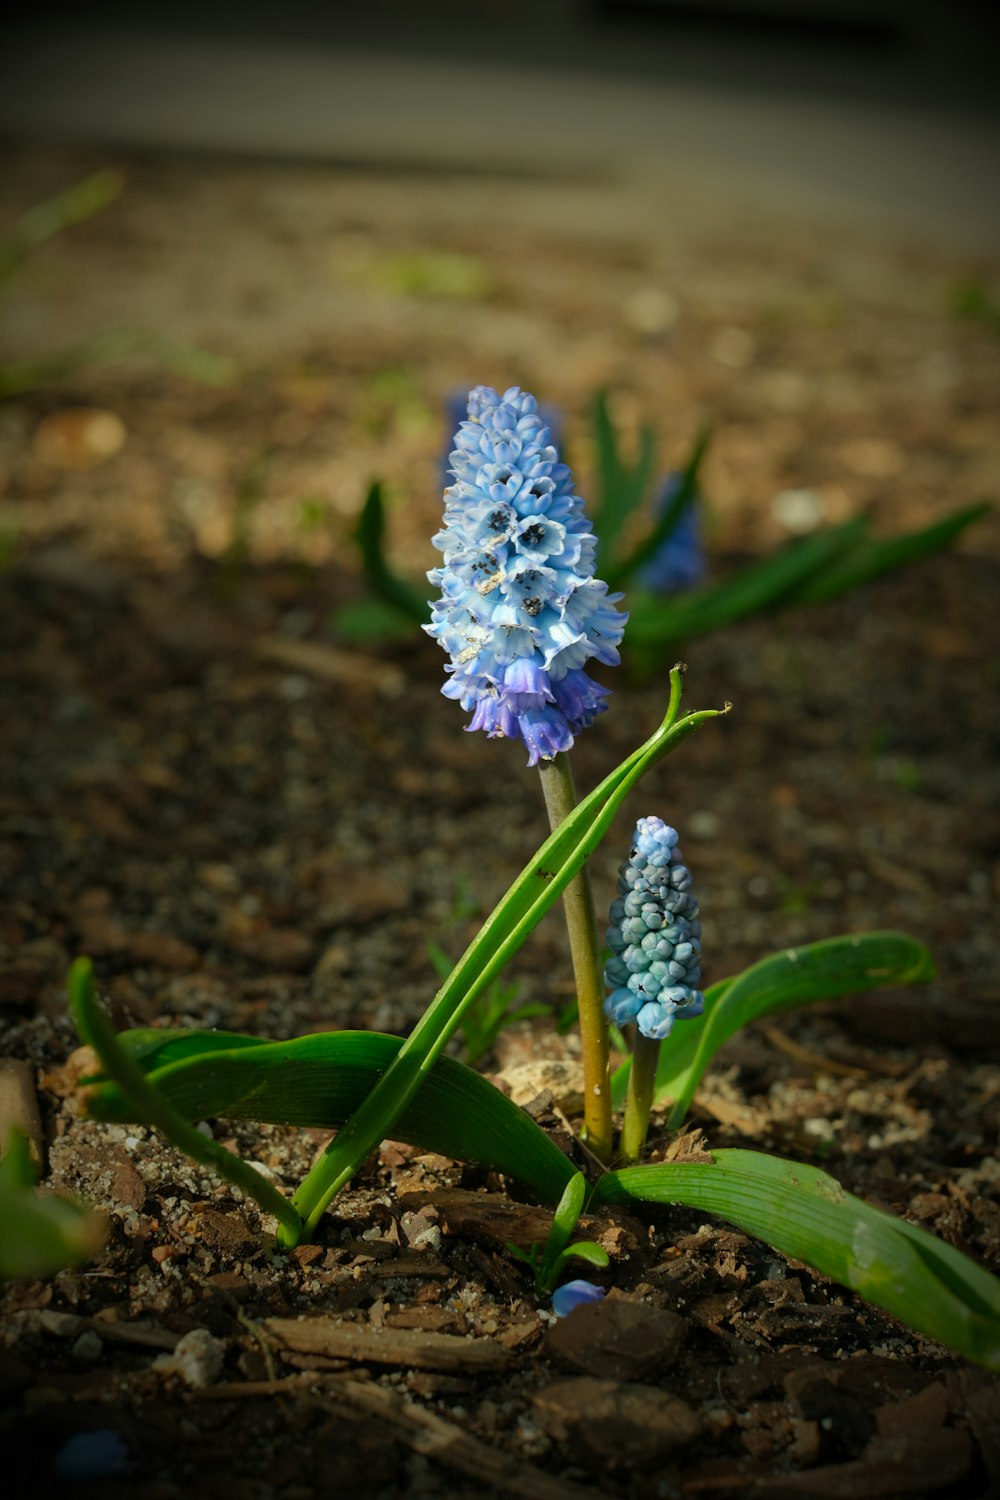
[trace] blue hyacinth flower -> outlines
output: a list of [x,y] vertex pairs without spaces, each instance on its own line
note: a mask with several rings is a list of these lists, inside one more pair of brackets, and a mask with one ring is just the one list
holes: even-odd
[[704,998],[700,988],[701,928],[698,905],[691,893],[691,876],[680,855],[677,832],[656,816],[638,820],[629,859],[619,868],[618,899],[612,904],[606,937],[611,953],[603,978],[610,992],[605,1001],[605,1012],[618,1026],[634,1021],[643,1036],[657,1041],[668,1037],[676,1020],[692,1018],[703,1013]]
[[467,727],[495,737],[520,738],[529,750],[529,766],[571,748],[576,735],[604,709],[608,691],[583,670],[591,659],[614,666],[627,617],[615,607],[621,597],[593,576],[596,544],[568,467],[561,463],[534,397],[513,386],[501,396],[488,386],[472,389],[450,458],[454,484],[445,492],[444,529],[433,540],[445,561],[427,577],[441,591],[426,629],[449,655],[444,695],[458,700],[473,717]]

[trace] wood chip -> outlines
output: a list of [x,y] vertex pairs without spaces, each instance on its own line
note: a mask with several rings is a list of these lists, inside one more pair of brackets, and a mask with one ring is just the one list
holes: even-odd
[[75,1338],[85,1331],[94,1331],[104,1340],[143,1347],[172,1351],[181,1338],[180,1334],[151,1323],[119,1321],[101,1317],[87,1317],[43,1308],[37,1315],[39,1326],[47,1332],[61,1338]]
[[954,1495],[973,1467],[973,1446],[967,1430],[951,1428],[929,1433],[926,1441],[916,1432],[911,1438],[891,1442],[881,1438],[875,1439],[858,1460],[811,1469],[801,1474],[787,1474],[759,1481],[752,1491],[756,1500],[881,1500],[885,1497],[913,1495],[922,1496],[938,1491]]
[[340,1399],[370,1414],[384,1419],[395,1437],[406,1443],[412,1450],[476,1479],[484,1493],[509,1494],[524,1500],[594,1500],[594,1489],[554,1477],[501,1449],[486,1444],[439,1415],[374,1382],[363,1382],[334,1375],[327,1376],[305,1373],[283,1379],[225,1383],[194,1393],[201,1399],[217,1400],[300,1395],[329,1404]]
[[775,1027],[765,1026],[763,1032],[772,1046],[794,1060],[801,1063],[818,1072],[862,1079],[869,1075],[865,1069],[849,1064],[837,1061],[826,1055],[819,1054],[805,1047]]
[[[512,1201],[497,1193],[478,1193],[459,1189],[435,1188],[405,1194],[397,1201],[403,1212],[417,1212],[432,1207],[436,1210],[438,1222],[445,1233],[506,1247],[510,1242],[526,1249],[533,1244],[545,1244],[554,1219],[552,1211]],[[584,1214],[579,1221],[576,1229],[580,1238],[595,1240],[612,1256],[638,1249],[639,1229],[626,1215],[617,1214],[612,1224],[608,1218]]]
[[279,1346],[299,1353],[316,1354],[359,1362],[420,1369],[498,1372],[508,1367],[510,1356],[506,1350],[486,1339],[473,1339],[440,1333],[388,1328],[378,1329],[328,1318],[272,1318],[264,1320],[263,1327]]

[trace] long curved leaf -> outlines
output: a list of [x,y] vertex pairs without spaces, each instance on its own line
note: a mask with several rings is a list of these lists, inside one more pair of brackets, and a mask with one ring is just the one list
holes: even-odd
[[816,1168],[760,1153],[741,1150],[719,1150],[709,1164],[688,1162],[629,1168],[607,1174],[597,1184],[590,1205],[647,1202],[682,1205],[714,1213],[853,1290],[924,1335],[938,1340],[969,1359],[994,1370],[1000,1370],[1000,1281],[947,1243],[847,1192],[834,1178]]
[[[348,1031],[304,1036],[291,1041],[271,1043],[233,1033],[137,1030],[118,1034],[118,1044],[141,1065],[147,1084],[185,1120],[196,1121],[217,1116],[310,1128],[339,1129],[370,1092],[398,1052],[403,1039],[381,1033]],[[546,1201],[557,1201],[574,1174],[573,1165],[532,1119],[482,1076],[452,1059],[440,1058],[393,1129],[393,1137],[452,1158],[476,1162],[518,1178]],[[119,1122],[150,1122],[119,1086],[100,1075],[84,1084],[82,1098],[89,1117]]]
[[134,1116],[147,1120],[158,1128],[176,1146],[197,1161],[210,1166],[273,1215],[293,1243],[297,1243],[303,1228],[300,1216],[279,1190],[239,1157],[199,1131],[166,1097],[150,1085],[140,1061],[121,1045],[113,1025],[94,993],[92,963],[81,955],[70,966],[67,985],[71,1013],[80,1038],[97,1053],[105,1073],[128,1100]]
[[[770,955],[739,974],[710,988],[705,994],[705,1011],[701,1017],[679,1024],[661,1049],[654,1096],[657,1102],[674,1100],[667,1127],[674,1130],[681,1124],[705,1071],[724,1042],[752,1020],[824,999],[858,993],[877,987],[925,982],[934,977],[934,961],[924,945],[904,934],[889,930],[837,937]],[[628,1063],[617,1070],[612,1084],[615,1105],[624,1098],[628,1075]]]

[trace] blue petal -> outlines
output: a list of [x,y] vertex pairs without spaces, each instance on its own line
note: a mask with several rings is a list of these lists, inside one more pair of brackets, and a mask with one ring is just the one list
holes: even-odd
[[578,1279],[564,1284],[553,1293],[552,1300],[553,1310],[558,1318],[564,1318],[577,1307],[601,1301],[606,1295],[605,1290],[583,1279]]

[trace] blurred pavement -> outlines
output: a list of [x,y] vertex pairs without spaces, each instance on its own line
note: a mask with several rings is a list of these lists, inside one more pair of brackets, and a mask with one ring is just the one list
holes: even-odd
[[[646,230],[684,214],[709,228],[732,222],[777,231],[800,223],[871,232],[977,255],[1000,248],[1000,118],[984,109],[957,110],[908,98],[851,97],[830,87],[810,92],[805,74],[798,92],[731,78],[658,77],[648,66],[630,77],[619,67],[603,73],[540,67],[514,61],[315,44],[250,32],[237,37],[90,24],[71,18],[9,32],[0,77],[0,129],[8,138],[115,147],[231,152],[393,172],[500,175],[542,182],[549,176],[594,191],[594,208]],[[554,193],[550,220],[558,220],[560,195]]]

